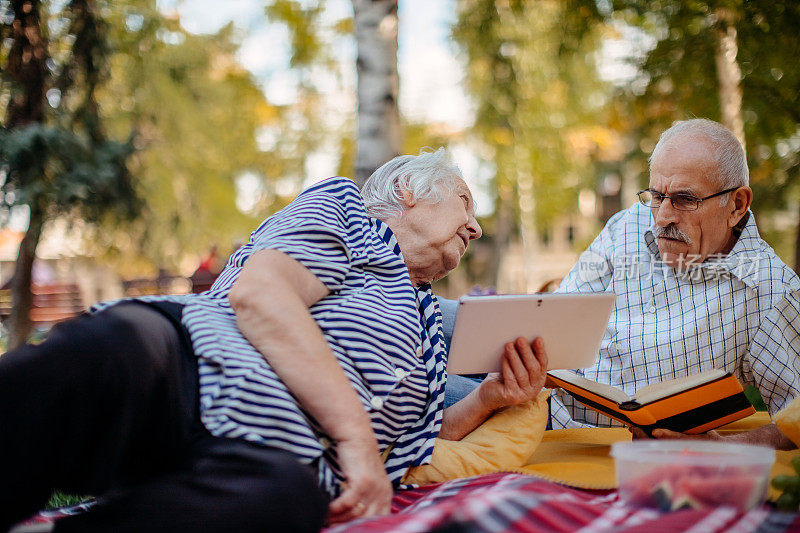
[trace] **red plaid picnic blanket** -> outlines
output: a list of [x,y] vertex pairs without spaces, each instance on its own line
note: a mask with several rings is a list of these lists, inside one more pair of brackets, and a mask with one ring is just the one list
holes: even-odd
[[[392,515],[356,520],[326,529],[324,533],[425,532],[527,532],[531,533],[546,532],[628,533],[685,532],[699,533],[736,532],[780,533],[800,530],[800,513],[781,513],[766,505],[743,514],[729,507],[700,510],[684,510],[665,513],[656,510],[626,506],[618,499],[616,491],[591,491],[568,488],[532,476],[513,473],[497,473],[452,481],[399,492],[392,498]],[[29,523],[48,522],[90,509],[92,502],[44,512],[31,519]]]
[[776,533],[800,530],[800,513],[780,513],[765,505],[743,514],[729,507],[700,510],[683,510],[666,513],[655,510],[627,506],[619,500],[615,491],[587,491],[568,488],[527,475],[508,473],[498,473],[457,480],[398,492],[392,501],[392,515],[356,520],[326,529],[324,533],[421,532],[433,531],[506,532],[632,532],[653,533],[659,531],[709,533],[724,531]]

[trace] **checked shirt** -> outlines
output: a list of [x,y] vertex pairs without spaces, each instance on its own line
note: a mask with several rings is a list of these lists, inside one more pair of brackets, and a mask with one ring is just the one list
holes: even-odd
[[[595,364],[578,372],[588,379],[612,385],[631,394],[644,385],[716,368],[731,372],[745,385],[756,385],[772,414],[779,410],[800,393],[800,280],[759,236],[754,217],[749,213],[738,240],[728,255],[710,258],[702,263],[678,270],[663,265],[651,228],[654,222],[649,208],[636,204],[614,216],[564,279],[556,292],[614,292],[617,297]],[[551,399],[551,416],[554,428],[621,425],[582,405],[562,390],[555,390]]]

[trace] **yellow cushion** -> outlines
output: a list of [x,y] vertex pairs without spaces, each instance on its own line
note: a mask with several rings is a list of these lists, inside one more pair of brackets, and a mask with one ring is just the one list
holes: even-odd
[[547,401],[551,391],[544,389],[538,397],[526,403],[507,407],[497,412],[460,441],[450,441],[437,438],[434,448],[430,464],[410,468],[403,479],[403,483],[424,484],[435,483],[457,478],[466,477],[502,470],[517,469],[524,465],[541,441],[549,415]]
[[778,427],[795,445],[800,446],[800,397],[793,400],[785,407],[773,416],[772,419]]

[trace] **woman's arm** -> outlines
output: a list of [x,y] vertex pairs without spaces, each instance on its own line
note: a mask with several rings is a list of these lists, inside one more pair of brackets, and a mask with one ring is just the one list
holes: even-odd
[[501,365],[501,374],[491,374],[474,390],[462,400],[445,410],[439,437],[448,440],[459,440],[469,433],[484,421],[496,410],[505,406],[523,403],[532,399],[538,395],[545,383],[548,361],[542,338],[536,338],[531,345],[521,336],[513,342],[506,344]]
[[341,368],[318,326],[307,309],[330,293],[315,275],[294,259],[277,250],[263,250],[255,253],[248,259],[229,294],[229,301],[236,314],[238,327],[249,342],[258,350],[303,407],[335,442],[340,465],[347,479],[347,488],[330,506],[330,521],[343,521],[359,516],[389,513],[392,489],[381,460],[369,417],[354,389]]

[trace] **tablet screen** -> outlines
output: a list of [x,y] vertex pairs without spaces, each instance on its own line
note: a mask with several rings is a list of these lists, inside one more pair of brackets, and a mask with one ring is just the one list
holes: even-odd
[[499,371],[504,345],[518,337],[525,337],[530,342],[541,335],[545,343],[549,361],[549,369],[574,369],[587,367],[594,363],[616,298],[615,293],[604,293],[589,293],[481,296],[461,297],[448,359],[447,372],[451,374],[473,374]]

